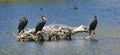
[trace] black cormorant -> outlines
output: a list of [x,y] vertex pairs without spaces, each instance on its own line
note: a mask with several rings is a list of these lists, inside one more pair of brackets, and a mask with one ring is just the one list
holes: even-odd
[[89,29],[90,35],[92,31],[94,31],[97,25],[98,21],[97,20],[97,16],[94,16],[94,19],[91,23],[89,27]]
[[24,29],[28,22],[28,19],[25,17],[24,17],[19,20],[18,30],[19,28],[18,34],[22,31],[24,31]]
[[36,27],[35,30],[34,34],[35,33],[37,33],[37,32],[42,30],[46,22],[46,17],[44,16],[40,17],[42,18],[42,22],[39,22]]

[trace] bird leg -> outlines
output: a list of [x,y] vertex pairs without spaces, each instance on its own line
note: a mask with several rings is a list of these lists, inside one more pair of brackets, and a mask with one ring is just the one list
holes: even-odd
[[20,34],[24,33],[24,30],[19,30],[18,35],[22,35]]

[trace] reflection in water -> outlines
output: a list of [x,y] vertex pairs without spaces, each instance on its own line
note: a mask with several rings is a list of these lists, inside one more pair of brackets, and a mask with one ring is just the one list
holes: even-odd
[[[25,3],[27,2],[21,3],[0,3],[0,55],[119,55],[120,47],[120,30],[119,17],[120,1],[116,0],[101,0],[97,1],[91,0],[74,0],[76,2],[73,2],[73,0],[64,0],[63,2],[48,2],[50,3],[45,2],[41,3],[43,2],[34,3],[36,2]],[[46,16],[48,19],[46,25],[47,25],[53,22],[54,21],[59,24],[64,24],[70,26],[78,26],[81,24],[88,26],[89,26],[90,23],[95,15],[98,17],[98,25],[95,31],[96,32],[95,36],[96,40],[91,40],[93,41],[87,40],[82,40],[64,41],[55,41],[47,42],[47,41],[42,43],[36,42],[17,42],[16,43],[15,38],[12,34],[12,32],[18,33],[17,32],[19,31],[17,30],[18,20],[22,17],[27,17],[29,21],[28,26],[27,24],[26,29],[29,28],[34,28],[37,23],[42,20],[39,18],[43,15]],[[72,37],[79,37],[82,35],[84,35],[84,33],[80,34],[78,34]],[[73,9],[73,6],[75,6],[79,9],[75,10]],[[40,9],[43,8],[42,10]]]
[[[67,54],[70,55],[75,54],[79,55],[79,53],[80,49],[84,48],[84,45],[83,47],[84,43],[82,43],[84,41],[80,42],[81,43],[80,45],[79,42],[77,41],[64,41],[62,42],[63,41],[58,42],[51,42],[45,43],[44,48],[48,49],[46,50],[44,50],[44,54],[47,55],[51,55],[49,54],[53,55],[57,55],[55,54],[59,55],[63,55]],[[74,43],[74,44],[73,45],[73,43]]]

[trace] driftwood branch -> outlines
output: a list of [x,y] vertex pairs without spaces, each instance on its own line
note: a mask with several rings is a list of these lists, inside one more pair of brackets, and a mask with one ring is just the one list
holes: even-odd
[[[89,33],[88,28],[86,26],[82,25],[81,25],[77,27],[70,27],[65,25],[57,24],[50,24],[52,25],[45,26],[42,31],[40,31],[35,34],[33,33],[35,29],[33,28],[26,30],[25,31],[25,32],[18,35],[17,37],[17,41],[47,41],[60,40],[72,40],[72,38],[71,38],[74,34],[83,32],[88,33]],[[82,38],[75,38],[78,39],[92,39],[93,38],[93,34],[87,37],[82,37],[84,38],[80,37]],[[49,38],[46,39],[43,37],[47,36]]]

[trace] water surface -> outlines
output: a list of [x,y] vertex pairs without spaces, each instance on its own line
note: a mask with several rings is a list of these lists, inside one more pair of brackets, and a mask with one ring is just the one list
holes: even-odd
[[[118,0],[69,0],[65,0],[61,2],[32,2],[26,3],[28,2],[8,3],[0,3],[0,55],[119,55],[120,49],[120,23],[119,25],[120,21],[120,1]],[[37,22],[41,21],[41,16],[43,16],[43,15],[47,17],[47,21],[46,25],[48,25],[54,21],[58,24],[64,24],[70,26],[78,26],[82,24],[83,25],[89,26],[90,22],[92,21],[94,16],[97,16],[98,18],[98,25],[95,31],[96,31],[95,38],[97,39],[96,41],[92,41],[88,40],[87,41],[83,40],[63,41],[59,41],[43,42],[44,43],[36,42],[17,42],[16,43],[15,38],[12,34],[12,32],[18,32],[17,27],[19,19],[25,16],[26,17],[28,18],[29,22],[26,28],[25,29],[29,28],[33,28],[36,26]],[[81,36],[77,34],[78,35],[72,36],[75,37],[81,37]],[[73,8],[75,6],[79,9],[73,9]],[[41,9],[42,7],[42,11]],[[84,33],[83,34],[84,36]]]

